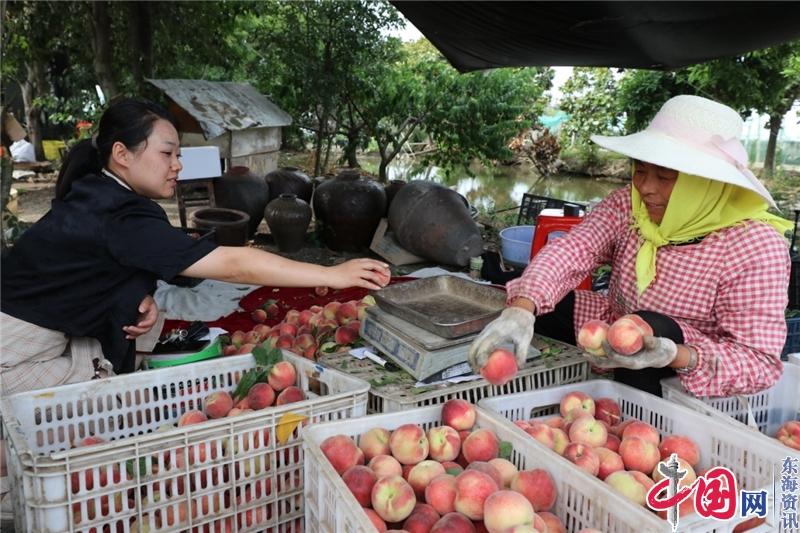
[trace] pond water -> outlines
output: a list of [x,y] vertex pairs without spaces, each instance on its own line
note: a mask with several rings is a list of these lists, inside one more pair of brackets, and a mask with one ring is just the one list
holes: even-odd
[[[389,179],[401,179],[407,181],[418,179],[428,179],[449,187],[464,195],[474,207],[491,211],[498,211],[520,206],[524,192],[574,202],[587,203],[600,200],[613,191],[626,184],[618,180],[571,175],[555,175],[544,178],[539,176],[533,168],[527,165],[487,167],[476,163],[470,169],[472,175],[463,169],[451,170],[449,174],[443,169],[433,166],[421,167],[414,159],[404,158],[392,162],[389,168]],[[359,160],[363,168],[372,173],[377,174],[379,161],[378,157],[362,156]]]

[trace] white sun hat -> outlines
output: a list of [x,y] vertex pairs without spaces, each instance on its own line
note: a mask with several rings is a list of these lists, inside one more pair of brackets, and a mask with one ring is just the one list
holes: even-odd
[[690,95],[678,95],[665,102],[647,128],[640,132],[625,136],[592,136],[591,140],[602,147],[634,159],[713,180],[728,183],[754,191],[772,206],[776,205],[770,193],[747,166],[747,154],[739,139],[744,124],[738,113],[729,107],[706,98]]

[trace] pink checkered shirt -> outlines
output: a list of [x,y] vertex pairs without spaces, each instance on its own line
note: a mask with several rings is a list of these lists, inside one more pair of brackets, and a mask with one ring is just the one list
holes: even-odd
[[790,263],[787,242],[773,228],[763,223],[751,221],[711,233],[697,244],[662,247],[657,251],[657,277],[641,296],[637,295],[635,265],[639,236],[632,224],[630,190],[628,186],[611,194],[565,237],[553,241],[540,251],[520,278],[507,284],[508,302],[520,296],[533,300],[538,314],[550,312],[559,301],[599,265],[609,263],[613,266],[608,295],[587,291],[576,291],[575,329],[590,319],[601,319],[610,323],[625,314],[639,310],[650,310],[670,316],[681,326],[686,344],[696,349],[698,357],[697,369],[679,376],[684,387],[696,396],[725,396],[754,393],[772,386],[782,373],[781,353],[786,337],[785,308],[787,304]]

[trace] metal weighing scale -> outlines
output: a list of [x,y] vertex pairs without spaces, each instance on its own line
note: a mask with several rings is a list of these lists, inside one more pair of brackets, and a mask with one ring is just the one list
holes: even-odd
[[[469,346],[478,333],[476,333],[453,339],[444,338],[380,309],[377,305],[367,308],[365,317],[361,325],[360,334],[364,340],[420,381],[433,382],[473,373],[467,361]],[[529,346],[528,360],[538,356],[539,350]]]

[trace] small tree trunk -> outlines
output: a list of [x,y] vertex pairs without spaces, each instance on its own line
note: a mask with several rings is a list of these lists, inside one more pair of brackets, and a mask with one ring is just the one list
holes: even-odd
[[128,32],[131,54],[131,70],[140,94],[146,94],[144,78],[152,76],[152,35],[150,2],[127,2],[126,6],[129,18],[128,25]]
[[41,118],[42,111],[40,107],[35,104],[36,99],[46,94],[48,90],[48,85],[45,73],[45,63],[37,58],[26,63],[27,76],[25,81],[22,85],[23,104],[25,109],[27,132],[30,141],[34,147],[35,155],[37,161],[41,161],[45,160],[42,141],[42,122]]
[[778,134],[780,130],[782,122],[782,114],[772,114],[769,118],[769,125],[770,133],[768,142],[761,176],[767,178],[771,178],[774,173],[776,148]]
[[345,157],[348,167],[352,168],[356,168],[360,167],[357,158],[357,151],[359,130],[352,127],[348,129],[347,136],[348,141],[345,150]]
[[108,10],[108,4],[104,1],[91,2],[91,16],[90,20],[92,32],[93,63],[94,69],[98,82],[106,96],[106,100],[110,101],[120,93],[113,74],[111,33],[111,22]]

